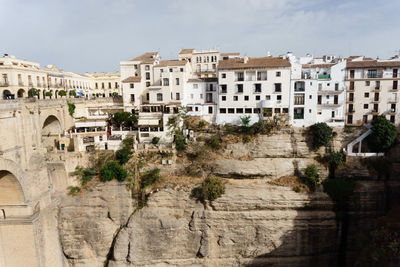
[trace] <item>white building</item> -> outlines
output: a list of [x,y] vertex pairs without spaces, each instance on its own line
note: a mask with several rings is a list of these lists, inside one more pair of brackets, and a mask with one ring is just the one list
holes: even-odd
[[286,59],[278,57],[273,57],[251,58],[246,57],[242,58],[236,58],[219,61],[218,74],[219,89],[218,108],[216,118],[216,124],[222,124],[229,123],[236,124],[240,124],[240,117],[247,115],[251,117],[251,123],[257,122],[260,119],[273,119],[277,117],[288,119],[289,111],[290,89],[290,62]]
[[345,75],[345,61],[335,60],[335,56],[327,56],[315,59],[311,56],[296,58],[289,52],[288,57],[292,65],[291,81],[290,124],[296,127],[300,127],[309,126],[318,122],[325,122],[331,126],[344,126],[344,101],[345,95],[344,91],[345,85],[344,81]]

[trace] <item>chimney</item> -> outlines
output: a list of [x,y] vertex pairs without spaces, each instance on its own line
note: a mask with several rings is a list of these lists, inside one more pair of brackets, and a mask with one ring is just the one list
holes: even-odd
[[244,58],[244,63],[246,64],[248,62],[248,58],[249,59],[247,55],[245,55]]

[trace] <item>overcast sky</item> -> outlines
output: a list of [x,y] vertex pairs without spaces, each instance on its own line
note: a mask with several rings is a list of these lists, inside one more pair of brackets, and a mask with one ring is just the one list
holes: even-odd
[[224,52],[238,52],[252,56],[265,56],[269,50],[274,56],[291,50],[298,56],[310,53],[319,56],[326,54],[335,54],[339,56],[358,55],[385,58],[392,56],[400,49],[400,0],[209,0],[0,0],[0,54],[9,53],[17,57],[39,62],[42,66],[53,64],[67,71],[86,72],[119,71],[119,61],[127,60],[147,51],[159,51],[163,59],[177,58],[180,48],[212,49],[217,48]]

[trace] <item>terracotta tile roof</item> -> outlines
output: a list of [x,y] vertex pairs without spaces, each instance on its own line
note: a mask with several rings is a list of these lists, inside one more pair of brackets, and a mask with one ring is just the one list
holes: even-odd
[[157,52],[149,52],[145,53],[141,55],[130,60],[131,61],[142,61],[144,63],[153,63],[155,59],[153,58],[159,53]]
[[329,68],[333,66],[334,65],[336,65],[331,63],[327,63],[325,64],[303,64],[302,67],[305,68]]
[[158,65],[154,66],[155,67],[161,67],[178,66],[185,66],[187,63],[187,61],[183,60],[161,60]]
[[261,57],[259,58],[248,58],[248,59],[247,63],[244,63],[244,58],[237,58],[233,59],[223,60],[219,62],[219,69],[233,69],[248,68],[269,67],[290,67],[291,65],[289,61],[285,59],[278,57]]
[[353,61],[347,62],[347,68],[376,68],[395,67],[400,67],[400,61],[384,61],[368,60],[365,60],[361,61]]
[[123,80],[122,79],[122,83],[136,83],[141,81],[141,76],[131,76],[127,78]]
[[189,54],[193,52],[194,50],[194,48],[189,48],[191,49],[181,49],[179,53],[180,54]]
[[232,56],[230,55],[235,56],[240,56],[240,53],[238,52],[232,52],[228,53],[222,53],[219,55],[224,56]]

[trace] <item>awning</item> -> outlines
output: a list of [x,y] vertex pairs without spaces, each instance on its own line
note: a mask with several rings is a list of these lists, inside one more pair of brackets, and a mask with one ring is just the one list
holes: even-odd
[[159,125],[159,120],[157,119],[140,119],[139,118],[138,123],[139,126],[144,125]]
[[78,91],[79,92],[76,92],[77,95],[82,96],[83,96],[83,93]]

